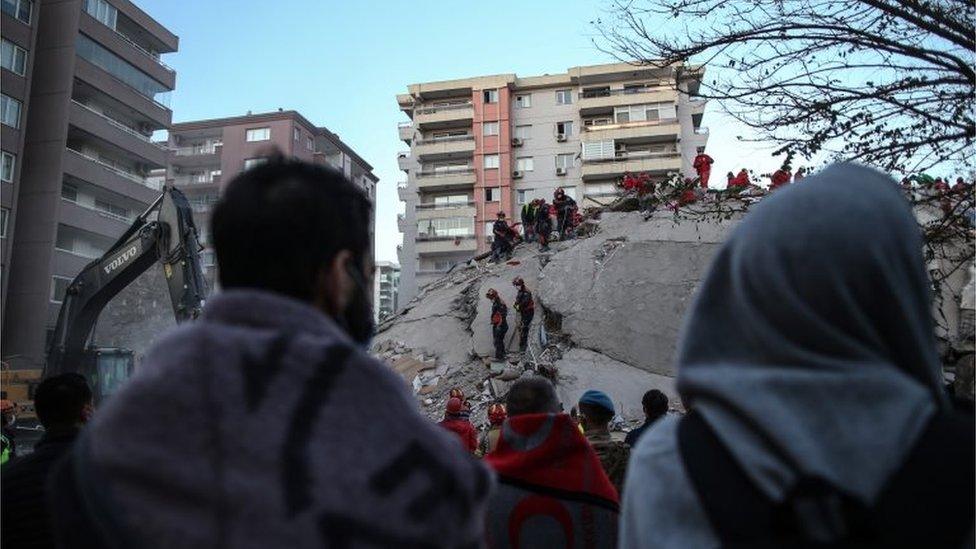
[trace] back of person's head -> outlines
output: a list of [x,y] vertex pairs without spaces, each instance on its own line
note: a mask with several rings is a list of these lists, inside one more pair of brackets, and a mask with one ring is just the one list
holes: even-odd
[[85,378],[81,375],[76,373],[65,373],[47,378],[37,386],[34,396],[34,405],[37,417],[42,425],[48,430],[59,428],[68,428],[80,425],[88,421],[91,412],[93,393]]
[[645,414],[648,420],[653,421],[663,416],[667,413],[669,405],[669,399],[664,393],[656,389],[653,389],[646,392],[642,398],[642,406]]
[[290,159],[279,157],[241,173],[229,183],[213,212],[211,225],[218,264],[220,284],[224,288],[254,288],[272,291],[308,302],[313,301],[320,277],[340,252],[347,251],[359,269],[370,254],[369,228],[371,205],[364,193],[340,173],[330,168]]
[[521,378],[514,383],[506,396],[505,405],[508,417],[520,415],[542,413],[558,413],[560,409],[560,404],[554,388],[551,382],[542,376],[530,376]]
[[578,404],[581,415],[585,418],[588,427],[601,426],[606,426],[613,418],[615,414],[615,410],[610,397],[601,391],[595,390],[588,390],[581,396]]

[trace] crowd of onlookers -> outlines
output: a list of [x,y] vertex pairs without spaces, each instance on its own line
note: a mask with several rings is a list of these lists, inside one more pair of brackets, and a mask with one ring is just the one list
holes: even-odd
[[586,391],[566,414],[550,381],[533,375],[519,380],[488,414],[493,427],[481,438],[464,424],[464,394],[450,395],[445,429],[423,418],[401,377],[366,353],[371,336],[369,200],[338,172],[281,158],[244,172],[228,185],[210,220],[223,291],[211,299],[199,321],[170,332],[154,347],[128,384],[92,414],[91,391],[78,375],[57,376],[39,385],[34,402],[47,434],[32,455],[13,458],[2,466],[2,544],[11,547],[552,547],[879,546],[956,547],[972,543],[974,520],[974,421],[972,407],[964,408],[944,391],[931,319],[931,293],[919,231],[909,204],[885,174],[853,165],[833,165],[755,205],[721,247],[688,310],[677,351],[677,389],[685,415],[665,414],[667,401],[651,391],[643,402],[649,421],[622,441],[607,429],[616,407],[603,391]]

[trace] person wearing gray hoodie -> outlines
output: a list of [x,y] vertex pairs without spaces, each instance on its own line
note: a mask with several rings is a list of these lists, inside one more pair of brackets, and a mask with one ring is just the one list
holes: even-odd
[[372,335],[370,239],[368,229],[371,205],[365,195],[337,171],[280,157],[239,175],[228,185],[211,221],[222,290],[207,303],[201,318],[166,335],[150,350],[131,381],[99,410],[69,457],[54,475],[55,525],[64,547],[205,547],[250,548],[283,547],[472,547],[481,542],[484,505],[491,486],[490,474],[450,436],[418,413],[414,399],[402,379],[363,350]]

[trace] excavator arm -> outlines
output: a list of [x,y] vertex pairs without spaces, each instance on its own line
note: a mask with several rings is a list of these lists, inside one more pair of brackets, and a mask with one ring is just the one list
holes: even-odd
[[103,256],[89,263],[70,283],[61,306],[49,350],[45,371],[45,377],[65,372],[85,373],[90,367],[87,362],[93,349],[88,349],[88,342],[99,315],[110,300],[156,263],[161,263],[168,286],[177,323],[194,318],[201,312],[207,292],[198,254],[200,248],[190,205],[183,193],[175,188],[167,186],[160,197],[146,210]]

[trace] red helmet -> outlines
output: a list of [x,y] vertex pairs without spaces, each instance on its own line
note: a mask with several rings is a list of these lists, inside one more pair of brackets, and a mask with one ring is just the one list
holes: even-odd
[[487,413],[489,421],[493,425],[497,425],[504,422],[507,416],[507,412],[504,404],[497,403],[489,406]]
[[489,299],[494,299],[498,297],[498,292],[494,289],[492,288],[487,291],[486,296]]
[[462,399],[455,397],[453,397],[448,399],[446,407],[446,412],[450,414],[460,414],[463,408]]
[[520,287],[524,286],[524,280],[520,277],[518,276],[514,278],[512,282],[513,286]]

